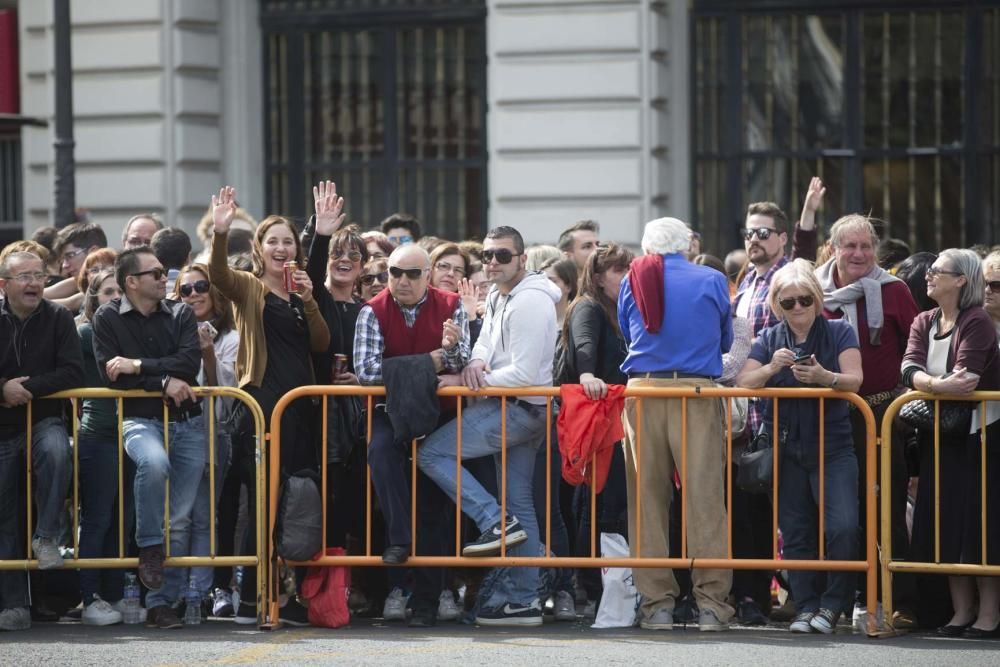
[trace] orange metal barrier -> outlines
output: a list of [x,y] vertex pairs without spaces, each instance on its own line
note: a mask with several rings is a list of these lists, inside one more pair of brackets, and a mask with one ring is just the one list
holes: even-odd
[[[635,558],[601,558],[597,550],[596,520],[591,521],[590,557],[508,557],[503,546],[499,557],[461,557],[461,478],[458,479],[454,556],[422,556],[414,552],[407,561],[407,566],[478,566],[601,567],[756,569],[774,569],[867,572],[867,607],[873,611],[877,606],[876,507],[876,423],[870,407],[857,394],[821,389],[774,389],[752,390],[716,387],[680,388],[630,387],[625,396],[638,398],[636,438],[641,441],[642,400],[671,398],[683,400],[682,455],[679,467],[682,506],[680,558],[641,557],[641,524],[637,529]],[[777,529],[773,539],[773,553],[771,559],[732,559],[732,507],[727,508],[729,543],[728,558],[696,558],[688,555],[686,534],[687,508],[686,496],[687,400],[718,398],[759,397],[773,400],[777,419],[778,398],[816,398],[820,401],[819,422],[819,558],[812,560],[783,560],[778,558]],[[865,494],[865,524],[864,560],[827,561],[824,550],[824,402],[833,399],[847,400],[865,416],[867,434]],[[268,553],[271,580],[267,583],[271,594],[270,621],[278,621],[277,584],[277,556],[273,552],[275,522],[278,508],[281,430],[281,416],[291,402],[302,397],[347,395],[367,397],[367,441],[371,440],[374,398],[385,395],[384,387],[339,386],[301,386],[283,396],[276,405],[271,418]],[[449,387],[438,391],[441,396],[470,397],[493,396],[501,399],[501,445],[500,498],[501,516],[506,515],[506,399],[526,396],[547,397],[546,453],[551,452],[552,400],[560,395],[558,387],[488,388],[476,393],[463,387]],[[315,561],[287,563],[293,565],[382,566],[381,557],[372,553],[372,489],[370,468],[366,474],[366,519],[364,555],[322,556]],[[320,553],[326,553],[327,484],[326,471],[326,430],[328,405],[325,399],[322,403],[322,446],[323,548]],[[776,432],[774,438],[773,504],[774,522],[777,527],[779,464],[779,444]],[[551,511],[551,457],[547,456],[546,513]],[[459,400],[456,467],[461,467],[461,424],[462,406]],[[416,461],[414,456],[411,468],[411,507],[416,505]],[[733,441],[731,429],[726,428],[726,459],[731,461]],[[732,468],[727,465],[726,496],[732,498]],[[411,515],[412,545],[417,545],[415,510]],[[727,425],[732,421],[731,401],[725,402]],[[869,614],[869,633],[875,633],[875,614]],[[591,516],[595,517],[595,495],[591,484]],[[642,503],[641,482],[637,480],[637,505]],[[547,545],[551,543],[550,527],[540,541]]]
[[[980,428],[981,448],[981,504],[983,508],[981,522],[981,564],[941,563],[940,526],[940,457],[941,435],[937,426],[941,401],[953,401],[977,402],[981,414],[985,414],[987,401],[1000,401],[1000,391],[979,391],[960,396],[933,394],[911,391],[895,399],[886,410],[881,425],[881,442],[886,443],[891,441],[893,422],[902,407],[910,401],[923,399],[935,401],[935,430],[933,439],[934,455],[934,530],[935,558],[934,563],[894,560],[892,553],[891,514],[891,448],[883,445],[881,457],[882,463],[881,485],[883,492],[881,511],[882,538],[881,571],[883,586],[883,604],[886,622],[890,624],[893,613],[892,578],[893,572],[929,573],[945,575],[988,576],[1000,575],[1000,565],[987,565],[987,524],[986,429]],[[928,492],[922,479],[920,493]]]
[[[64,567],[75,569],[137,568],[138,558],[125,558],[124,491],[124,445],[122,407],[125,398],[162,398],[162,394],[137,390],[124,391],[98,388],[80,388],[57,393],[35,400],[69,399],[73,406],[72,428],[70,432],[73,460],[72,496],[73,518],[72,526],[73,544],[73,558],[65,560]],[[84,399],[108,399],[117,401],[118,427],[118,558],[79,558],[79,471],[77,446],[79,422],[78,401]],[[250,395],[239,389],[228,387],[192,387],[196,395],[207,398],[230,397],[245,403],[253,415],[257,444],[256,484],[258,497],[254,520],[257,526],[256,554],[245,556],[220,556],[216,554],[215,459],[215,400],[205,400],[205,415],[210,477],[210,555],[206,557],[170,557],[170,523],[169,478],[166,483],[164,530],[165,567],[244,566],[257,566],[258,624],[264,624],[264,611],[268,605],[266,581],[264,500],[265,492],[265,439],[263,410]],[[0,560],[0,570],[20,570],[37,569],[39,563],[31,557],[32,517],[32,401],[26,407],[26,497],[30,499],[26,504],[27,558],[18,560]],[[169,431],[164,429],[164,448],[169,452]],[[164,404],[164,422],[169,421],[168,405]]]

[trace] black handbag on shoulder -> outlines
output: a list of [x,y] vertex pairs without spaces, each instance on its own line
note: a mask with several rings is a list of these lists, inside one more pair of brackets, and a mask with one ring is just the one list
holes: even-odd
[[[773,437],[766,425],[762,425],[737,459],[736,486],[748,494],[766,494],[772,490],[773,480]],[[779,443],[783,445],[787,438],[787,428],[782,428],[779,433]]]

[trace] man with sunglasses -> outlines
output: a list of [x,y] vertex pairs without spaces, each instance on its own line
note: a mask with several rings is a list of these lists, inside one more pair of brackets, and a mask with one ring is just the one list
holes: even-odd
[[[396,248],[388,258],[389,286],[363,306],[358,316],[354,337],[355,371],[361,384],[383,384],[383,362],[388,359],[429,355],[437,372],[458,373],[469,358],[467,318],[458,295],[434,288],[429,284],[430,260],[428,253],[418,245],[410,244]],[[397,437],[384,405],[377,405],[372,416],[372,433],[367,452],[372,481],[385,518],[388,545],[381,556],[387,565],[404,564],[413,551],[411,526],[410,485],[410,440]],[[448,500],[430,480],[420,473],[417,479],[417,532],[420,555],[443,555],[447,553],[448,533]],[[415,591],[409,606],[414,610],[410,625],[427,626],[436,623],[443,584],[443,573],[440,569],[420,568],[415,573]],[[386,602],[385,615],[389,620],[403,620],[402,591],[393,590]],[[455,399],[441,399],[439,424],[451,418],[456,410]],[[391,401],[398,388],[385,384]]]
[[[30,252],[12,252],[0,263],[0,288],[5,293],[0,308],[0,482],[0,560],[25,559],[23,512],[18,509],[23,504],[25,465],[21,458],[26,448],[27,405],[32,399],[83,385],[83,371],[79,340],[71,312],[42,298],[46,275],[42,259]],[[61,401],[41,400],[32,402],[32,466],[36,480],[33,487],[38,520],[30,546],[41,570],[63,566],[58,541],[61,531],[61,514],[72,474],[72,458],[69,440],[61,418],[63,406]],[[28,629],[30,621],[27,572],[0,572],[0,630]]]
[[[460,381],[472,390],[489,387],[550,386],[557,329],[554,306],[562,294],[542,272],[527,272],[523,239],[515,228],[502,226],[491,230],[484,241],[482,256],[487,277],[494,285],[488,297],[482,330]],[[475,521],[482,534],[462,550],[464,556],[491,556],[500,554],[502,542],[508,555],[536,556],[540,553],[539,533],[533,500],[533,471],[538,447],[544,442],[546,427],[546,398],[527,396],[506,400],[506,431],[502,431],[503,405],[500,398],[488,397],[463,410],[461,421],[461,459],[491,456],[500,461],[502,444],[506,445],[506,517],[499,502],[462,466],[460,474],[462,510]],[[475,622],[485,625],[542,625],[542,616],[538,598],[538,568],[520,567],[506,571],[489,599],[483,601]],[[418,466],[452,498],[457,498],[457,419],[434,432],[418,450]]]
[[[112,389],[142,389],[163,394],[161,398],[124,399],[122,411],[124,447],[136,467],[134,491],[140,581],[151,591],[146,597],[148,626],[168,629],[182,626],[172,607],[186,591],[186,568],[172,568],[164,574],[164,545],[163,541],[165,484],[170,477],[170,556],[177,557],[190,554],[191,516],[206,461],[206,434],[200,401],[192,391],[202,360],[195,314],[187,304],[165,300],[167,272],[148,246],[123,251],[115,261],[115,277],[124,295],[102,306],[93,317],[95,355],[99,371]],[[169,456],[164,447],[165,433],[169,436]]]

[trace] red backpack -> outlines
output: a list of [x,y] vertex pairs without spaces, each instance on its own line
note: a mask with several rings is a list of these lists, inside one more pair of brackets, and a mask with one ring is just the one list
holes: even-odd
[[[338,628],[348,624],[350,620],[348,601],[350,585],[350,568],[345,566],[310,566],[301,590],[301,596],[309,600],[308,619],[311,625],[321,627]],[[326,549],[326,556],[345,556],[345,550],[339,546]]]

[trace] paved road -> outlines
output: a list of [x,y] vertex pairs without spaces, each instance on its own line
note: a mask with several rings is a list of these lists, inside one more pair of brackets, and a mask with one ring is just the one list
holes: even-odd
[[783,629],[734,630],[728,633],[702,634],[693,629],[657,633],[638,630],[592,630],[580,624],[547,625],[542,628],[513,630],[445,624],[429,630],[407,628],[401,625],[362,620],[340,630],[309,628],[261,632],[218,621],[176,631],[164,631],[135,626],[88,628],[75,624],[36,624],[29,632],[0,634],[0,665],[30,665],[34,667],[61,667],[65,665],[198,665],[425,664],[473,667],[578,665],[661,665],[671,663],[692,667],[703,665],[763,665],[916,667],[922,665],[1000,665],[1000,641],[947,640],[925,635],[912,635],[890,639],[871,639],[843,632],[832,637],[818,635],[793,636]]

